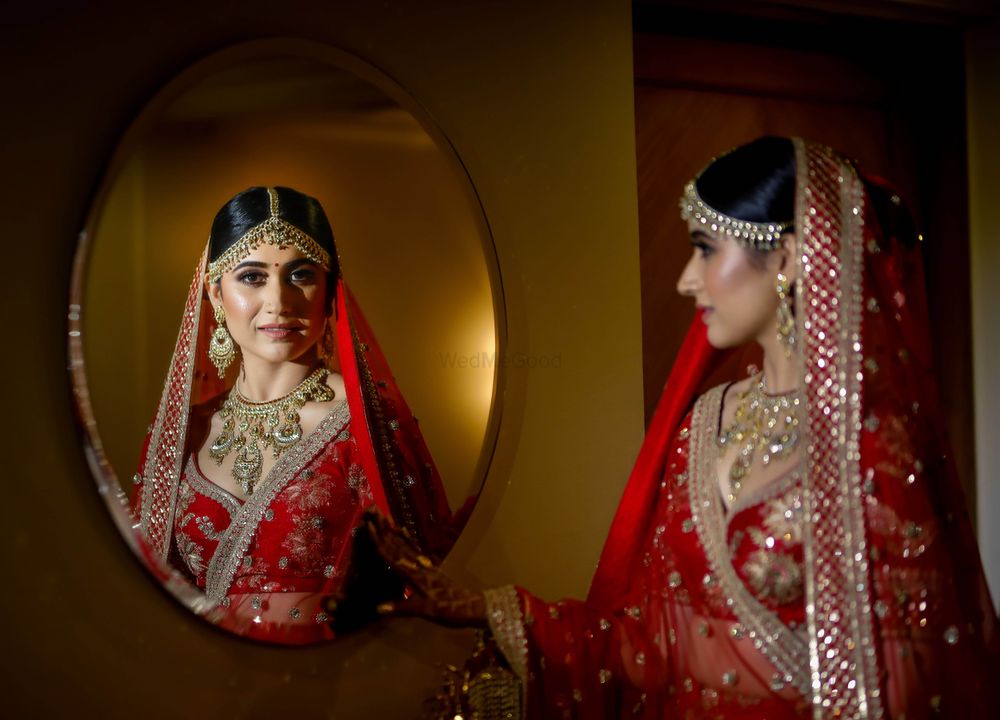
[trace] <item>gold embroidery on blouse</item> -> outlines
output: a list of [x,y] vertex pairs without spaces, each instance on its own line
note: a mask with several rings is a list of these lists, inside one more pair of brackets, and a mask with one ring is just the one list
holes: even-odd
[[207,566],[204,560],[204,549],[185,533],[179,530],[176,534],[176,547],[181,558],[196,578],[198,577],[206,570]]
[[803,597],[803,577],[800,565],[793,557],[783,552],[778,552],[764,548],[753,551],[743,565],[742,569],[755,596],[760,599],[772,599],[779,604],[790,603]]
[[327,444],[351,419],[347,401],[341,401],[321,422],[313,432],[285,453],[275,463],[267,477],[262,480],[254,494],[248,498],[221,539],[218,547],[209,564],[206,580],[206,593],[210,599],[219,602],[224,598],[267,510],[279,493],[325,448]]
[[691,432],[690,499],[691,513],[713,575],[729,605],[755,647],[803,694],[809,693],[809,648],[803,635],[790,629],[755,597],[736,572],[726,543],[727,529],[725,513],[717,485],[715,441],[725,385],[719,385],[701,396],[694,406]]
[[[787,547],[800,544],[802,539],[803,507],[801,491],[795,486],[767,502],[762,521],[762,527],[749,527],[747,533],[756,548],[740,568],[755,596],[761,600],[770,599],[779,604],[786,604],[800,599],[804,592],[804,579],[801,566],[790,553],[791,548]],[[730,543],[730,553],[738,545]],[[785,547],[777,546],[779,540]]]

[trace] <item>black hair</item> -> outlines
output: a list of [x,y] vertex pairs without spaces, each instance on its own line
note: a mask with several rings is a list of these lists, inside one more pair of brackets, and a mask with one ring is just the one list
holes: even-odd
[[[209,262],[214,261],[247,232],[270,217],[270,196],[266,187],[258,186],[240,192],[225,204],[218,212],[213,220],[209,242]],[[311,237],[330,254],[330,266],[327,281],[327,297],[332,299],[340,269],[332,230],[326,215],[318,200],[288,187],[272,187],[278,198],[277,215]]]
[[771,223],[789,223],[794,221],[796,180],[796,165],[794,145],[789,138],[766,136],[741,146],[711,162],[696,180],[697,191],[703,201],[718,212],[744,221]]

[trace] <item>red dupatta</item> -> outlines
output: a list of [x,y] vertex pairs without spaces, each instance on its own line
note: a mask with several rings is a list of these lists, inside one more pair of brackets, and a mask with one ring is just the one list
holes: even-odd
[[[337,345],[335,363],[344,376],[354,435],[361,451],[360,463],[378,508],[408,530],[426,552],[443,556],[453,539],[447,500],[435,465],[373,333],[343,279],[338,279],[335,302],[328,321]],[[220,380],[206,353],[214,325],[205,286],[207,249],[197,265],[183,312],[181,325],[158,408],[140,463],[139,488],[134,504],[142,555],[161,564],[153,570],[159,576],[164,573],[171,546],[173,520],[181,476],[188,454],[188,425],[192,408],[230,390],[237,370],[234,365],[225,379]]]
[[588,603],[600,607],[618,607],[626,593],[640,555],[640,548],[646,537],[667,459],[667,453],[676,436],[679,426],[709,375],[724,358],[725,353],[718,352],[707,342],[706,329],[699,312],[688,331],[654,414],[616,513],[589,591]]
[[367,431],[356,435],[361,450],[364,467],[378,509],[408,531],[424,550],[438,557],[444,557],[453,542],[456,530],[450,521],[450,511],[441,481],[414,417],[397,385],[386,360],[354,296],[341,279],[337,292],[336,335],[340,370],[343,375],[352,417],[362,422]]
[[[997,619],[985,581],[963,495],[944,437],[933,375],[921,257],[916,232],[898,196],[881,180],[862,178],[851,163],[828,148],[795,140],[797,175],[795,227],[798,240],[798,278],[795,302],[807,423],[805,570],[811,701],[814,717],[882,718],[892,709],[920,717],[943,708],[950,716],[989,717],[991,701],[986,682],[997,671]],[[709,347],[700,317],[693,322],[664,391],[616,515],[589,593],[588,605],[598,609],[619,607],[626,595],[656,503],[671,441],[703,382],[726,355]],[[923,697],[919,671],[942,678],[943,693]]]

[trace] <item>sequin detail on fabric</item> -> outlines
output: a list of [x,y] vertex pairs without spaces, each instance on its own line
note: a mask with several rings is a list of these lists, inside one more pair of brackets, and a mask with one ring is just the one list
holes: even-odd
[[790,629],[751,593],[733,567],[726,539],[726,520],[716,484],[716,469],[717,455],[715,445],[718,419],[726,386],[721,384],[701,396],[695,404],[692,415],[690,504],[692,517],[711,569],[713,578],[718,578],[736,616],[754,645],[800,692],[807,695],[809,690],[808,661],[808,646],[804,636]]
[[519,594],[513,586],[503,586],[502,588],[484,590],[487,620],[498,646],[517,676],[525,683],[527,677],[527,643],[524,625],[524,619]]
[[805,537],[807,622],[809,630],[811,683],[814,717],[883,718],[878,678],[872,595],[869,585],[860,464],[863,371],[861,334],[862,296],[862,183],[854,168],[827,148],[796,139],[797,183],[798,276],[796,306],[815,310],[799,315],[797,331],[802,343],[802,376],[808,399],[808,484],[806,493],[807,531]]
[[225,532],[209,565],[206,581],[206,593],[210,599],[219,602],[225,597],[248,550],[258,527],[275,498],[350,421],[350,410],[345,400],[332,410],[314,431],[284,454],[275,464],[256,492],[244,504],[234,521]]
[[142,475],[145,481],[142,487],[140,530],[154,553],[166,561],[170,548],[172,520],[174,515],[178,482],[183,468],[192,381],[197,344],[194,336],[199,326],[207,248],[199,261],[187,298],[173,357],[162,392],[159,412],[150,436],[149,449]]

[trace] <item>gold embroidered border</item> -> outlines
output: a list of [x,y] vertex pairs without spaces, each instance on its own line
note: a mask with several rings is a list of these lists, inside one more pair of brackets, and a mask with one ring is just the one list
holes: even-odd
[[801,480],[801,472],[797,465],[796,468],[783,473],[775,478],[770,482],[761,487],[742,491],[738,496],[725,514],[727,523],[739,513],[746,509],[772,500],[780,496]]
[[862,295],[862,183],[853,167],[828,148],[795,140],[797,175],[796,209],[798,237],[796,307],[809,309],[797,314],[797,330],[802,350],[802,376],[807,396],[808,439],[805,501],[808,521],[804,535],[807,624],[809,635],[809,659],[814,717],[883,718],[874,637],[874,622],[869,583],[861,488],[860,455],[862,368],[861,319]]
[[280,457],[255,493],[247,499],[234,520],[224,533],[210,562],[206,576],[206,593],[210,599],[220,602],[224,599],[245,556],[267,509],[278,495],[350,421],[348,402],[344,400],[331,410],[314,431]]
[[727,524],[716,482],[717,452],[715,446],[722,400],[726,385],[720,385],[703,394],[695,404],[692,417],[690,442],[691,446],[690,503],[692,518],[707,557],[711,571],[720,583],[729,605],[740,622],[747,630],[747,635],[753,644],[771,663],[787,683],[793,684],[804,697],[809,697],[809,676],[808,671],[809,649],[804,635],[789,629],[777,616],[758,601],[746,587],[733,567],[726,540]]
[[403,526],[415,537],[423,550],[431,545],[417,521],[408,493],[405,477],[401,477],[393,452],[394,447],[398,449],[383,406],[383,398],[379,391],[366,356],[369,347],[361,341],[353,322],[353,318],[349,318],[364,407],[376,461],[382,477],[383,487],[394,521]]
[[190,455],[185,466],[184,475],[193,489],[201,494],[213,499],[225,508],[232,520],[239,511],[242,505],[238,498],[205,477],[201,472],[193,455]]
[[195,272],[189,291],[170,367],[165,381],[158,412],[151,434],[142,475],[143,479],[140,520],[140,532],[145,538],[153,552],[166,561],[169,553],[177,491],[183,466],[190,407],[191,392],[197,348],[197,338],[204,287],[204,271],[208,250],[206,246]]
[[519,595],[513,585],[509,585],[484,591],[487,618],[490,629],[499,647],[513,670],[523,683],[527,683],[527,659],[528,653],[523,614]]
[[865,510],[862,488],[861,454],[863,361],[861,327],[863,312],[863,226],[863,187],[861,179],[848,162],[841,171],[850,170],[850,182],[843,185],[841,202],[844,219],[843,244],[845,275],[848,281],[842,311],[847,319],[841,342],[841,352],[845,362],[841,371],[850,401],[843,451],[845,470],[844,500],[849,530],[846,545],[846,561],[851,579],[850,586],[856,591],[848,594],[853,604],[851,616],[852,633],[858,640],[855,656],[863,671],[858,674],[858,698],[872,718],[883,718],[873,596],[868,560],[869,552],[866,539]]

